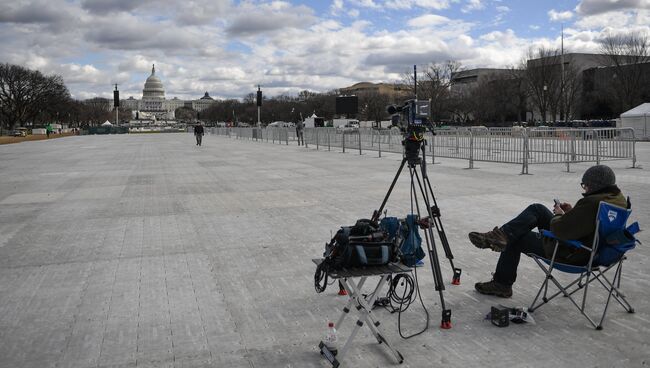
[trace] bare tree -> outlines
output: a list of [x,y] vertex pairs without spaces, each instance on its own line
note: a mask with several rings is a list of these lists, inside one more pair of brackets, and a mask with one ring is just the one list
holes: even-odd
[[[434,121],[438,121],[450,115],[452,108],[451,93],[450,89],[452,75],[461,70],[461,63],[450,60],[443,63],[435,63],[429,64],[418,78],[417,89],[418,99],[431,99],[431,117]],[[414,96],[414,76],[409,73],[404,73],[402,81],[410,95]]]
[[647,34],[638,32],[632,32],[627,34],[617,35],[608,34],[601,42],[600,52],[603,56],[606,65],[611,65],[614,69],[614,74],[611,82],[612,90],[612,94],[618,106],[618,112],[622,112],[635,106],[641,102],[641,94],[642,88],[648,81],[648,75],[644,71],[644,64],[650,63],[650,45]]
[[60,76],[45,76],[38,71],[30,70],[23,67],[6,63],[0,65],[0,121],[6,128],[11,129],[17,125],[23,125],[28,122],[33,122],[38,118],[45,119],[59,116],[58,107],[70,100],[70,95]]
[[560,112],[560,119],[564,122],[575,119],[577,112],[577,108],[580,91],[582,90],[582,76],[577,66],[573,63],[569,63],[567,66],[566,62],[562,71],[563,73],[561,81],[559,100]]
[[530,100],[532,104],[540,113],[542,118],[542,122],[546,124],[547,113],[550,112],[553,120],[555,120],[559,109],[559,97],[561,93],[560,52],[556,49],[552,50],[550,49],[540,48],[536,50],[530,49],[528,55],[528,60],[525,72],[525,76],[530,94]]
[[468,87],[452,93],[449,106],[453,120],[462,126],[470,123],[475,118],[474,114],[477,109],[475,105],[477,100],[475,97],[477,93],[476,91],[476,87]]
[[522,61],[518,68],[513,66],[508,67],[512,85],[512,91],[513,105],[515,106],[517,117],[517,122],[520,123],[525,120],[528,103],[529,95],[530,94],[525,75],[526,65],[526,61]]
[[378,127],[382,119],[387,116],[386,108],[390,101],[390,99],[388,95],[374,91],[364,93],[359,96],[359,104],[361,108],[361,111],[366,120],[376,122]]

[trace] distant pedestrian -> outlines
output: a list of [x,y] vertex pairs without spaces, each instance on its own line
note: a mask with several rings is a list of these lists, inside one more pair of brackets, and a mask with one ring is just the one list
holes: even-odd
[[204,128],[201,123],[198,123],[198,124],[194,126],[194,134],[196,138],[196,145],[201,146],[202,142],[202,137],[204,134]]
[[46,134],[47,138],[49,138],[51,133],[52,133],[53,129],[51,123],[48,123],[46,126]]
[[296,125],[296,135],[298,140],[298,144],[300,145],[304,145],[304,124],[302,121],[298,121]]

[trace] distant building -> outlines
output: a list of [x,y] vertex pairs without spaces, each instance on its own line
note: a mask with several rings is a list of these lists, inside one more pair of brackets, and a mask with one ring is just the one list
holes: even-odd
[[[159,120],[173,120],[175,110],[181,107],[187,107],[199,112],[208,108],[216,102],[206,91],[203,97],[195,100],[181,100],[176,97],[169,99],[165,99],[165,90],[162,81],[155,73],[155,65],[154,65],[150,76],[146,79],[142,94],[142,99],[136,99],[132,96],[126,99],[120,100],[120,106],[132,110],[134,114],[138,112],[138,117],[155,118]],[[98,97],[84,101],[86,104],[104,107],[109,111],[113,109],[112,100]]]
[[451,91],[461,93],[477,86],[482,83],[486,83],[500,77],[514,77],[511,69],[481,68],[477,68],[475,69],[464,70],[453,73],[451,77]]
[[[615,92],[613,86],[615,80],[620,77],[617,74],[617,68],[610,66],[600,66],[591,68],[584,70],[582,74],[581,119],[614,119],[631,106],[624,106],[622,101],[618,101],[615,97]],[[620,70],[624,72],[630,72],[645,80],[640,83],[636,101],[630,101],[632,107],[636,106],[641,103],[650,101],[650,62],[635,65],[629,64],[622,66]],[[628,70],[633,68],[636,70]]]
[[360,82],[350,86],[339,89],[341,95],[352,95],[361,96],[365,94],[381,94],[389,96],[390,100],[400,99],[407,95],[410,91],[409,87],[402,84],[378,83],[364,82]]
[[[481,68],[460,71],[452,74],[450,91],[457,96],[462,96],[476,90],[479,86],[486,87],[488,91],[492,91],[504,98],[511,95],[512,101],[509,106],[518,106],[515,111],[520,117],[523,110],[527,122],[544,123],[575,119],[586,120],[590,119],[615,118],[623,110],[620,101],[615,101],[612,86],[619,69],[612,66],[610,61],[604,54],[570,53],[562,55],[558,53],[544,57],[528,60],[524,70]],[[636,57],[628,56],[630,63],[620,68],[635,68],[640,76],[650,76],[650,63],[635,66],[631,63]],[[641,89],[637,103],[650,99],[650,83],[640,83]],[[522,87],[527,88],[529,93],[521,104],[521,95],[507,93]],[[545,98],[546,102],[546,116],[542,116],[538,106]],[[539,92],[542,88],[546,96],[535,95],[534,87]],[[508,116],[506,121],[518,120],[513,116]],[[473,120],[473,114],[468,114],[469,118]],[[481,123],[492,123],[492,121],[481,121]],[[566,71],[563,78],[561,70]],[[522,78],[533,78],[527,81]]]
[[204,110],[210,107],[215,102],[213,98],[209,96],[208,92],[206,91],[204,95],[204,96],[197,100],[193,100],[191,101],[192,105],[192,109],[199,112]]

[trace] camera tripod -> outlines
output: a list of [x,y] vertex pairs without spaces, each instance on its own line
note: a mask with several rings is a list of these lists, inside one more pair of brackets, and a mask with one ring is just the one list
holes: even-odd
[[[415,205],[418,217],[418,224],[424,231],[427,248],[434,281],[435,289],[439,294],[442,310],[441,328],[446,329],[451,328],[451,310],[446,308],[443,292],[445,288],[440,266],[438,253],[434,238],[433,227],[435,227],[446,256],[450,263],[453,271],[452,285],[460,285],[461,269],[454,266],[453,257],[444,229],[441,219],[441,215],[426,169],[425,139],[415,140],[405,138],[403,142],[404,148],[404,156],[397,172],[387,192],[379,209],[373,212],[372,221],[378,221],[381,214],[405,165],[408,164],[410,177],[411,211]],[[427,217],[423,218],[421,214],[418,192],[423,199]]]

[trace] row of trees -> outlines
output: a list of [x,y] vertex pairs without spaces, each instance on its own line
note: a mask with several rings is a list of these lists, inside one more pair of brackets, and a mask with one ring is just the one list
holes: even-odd
[[[6,63],[0,65],[0,130],[9,130],[21,126],[42,127],[50,123],[62,123],[72,127],[78,127],[84,125],[99,125],[105,121],[114,119],[114,113],[111,109],[109,104],[88,104],[71,98],[69,91],[61,77],[57,75],[44,75],[40,71],[27,69],[21,66]],[[119,109],[120,116],[131,116],[128,109]]]
[[32,122],[40,119],[51,118],[61,113],[59,107],[70,100],[70,95],[60,76],[45,76],[41,72],[27,69],[20,66],[8,64],[0,64],[0,121],[3,127],[10,129],[17,125],[24,125],[28,122]]
[[[276,121],[296,122],[313,114],[330,119],[334,117],[336,91],[324,93],[315,93],[307,91],[302,91],[296,96],[281,95],[270,99],[264,98],[262,105],[261,121],[266,124]],[[217,102],[197,115],[201,120],[216,121],[234,121],[250,123],[256,123],[258,118],[255,94],[250,93],[241,101],[233,99]]]
[[[493,123],[502,124],[508,121],[524,121],[527,115],[534,112],[540,122],[555,121],[569,121],[580,117],[599,118],[613,118],[650,98],[650,44],[646,34],[637,33],[607,36],[601,42],[600,56],[591,63],[607,68],[596,68],[588,71],[593,74],[597,72],[603,75],[590,78],[583,65],[578,65],[572,57],[565,57],[561,50],[544,48],[531,49],[524,60],[517,66],[495,71],[471,83],[464,84],[460,79],[453,80],[463,70],[459,62],[431,63],[418,78],[418,97],[431,100],[432,118],[436,121],[445,120],[460,123]],[[413,75],[405,74],[402,82],[407,86],[414,86]],[[585,88],[585,82],[591,85]]]

